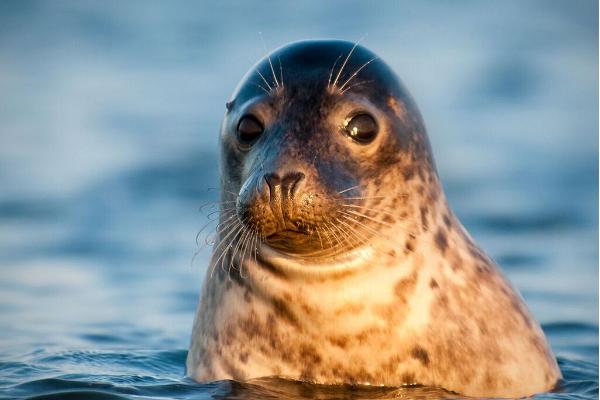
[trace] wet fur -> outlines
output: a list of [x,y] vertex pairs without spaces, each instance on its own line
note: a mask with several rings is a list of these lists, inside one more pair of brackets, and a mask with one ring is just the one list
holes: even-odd
[[[383,61],[373,61],[355,77],[371,83],[352,87],[343,93],[331,87],[330,70],[336,59],[349,53],[354,44],[338,41],[311,41],[292,44],[273,53],[270,58],[282,62],[281,74],[272,88],[260,88],[260,76],[269,77],[272,61],[264,59],[243,79],[228,107],[221,135],[222,203],[235,202],[244,184],[255,187],[262,173],[301,164],[306,176],[305,192],[320,193],[319,209],[298,207],[301,222],[318,227],[327,215],[338,215],[336,227],[323,231],[320,246],[332,249],[316,259],[270,251],[258,235],[251,246],[234,253],[218,242],[204,284],[187,361],[187,373],[199,382],[221,379],[246,380],[270,375],[329,384],[351,383],[394,386],[416,384],[440,387],[470,396],[524,396],[553,389],[561,374],[540,328],[517,293],[503,277],[498,268],[472,240],[447,205],[435,167],[420,114],[409,95]],[[366,98],[381,114],[386,132],[373,154],[345,143],[338,130],[328,119],[341,101]],[[239,108],[258,98],[274,117],[267,136],[248,154],[236,150],[232,127],[240,116]],[[267,208],[250,209],[260,201],[251,198],[245,206],[247,229],[259,231],[275,218]],[[358,45],[340,76],[342,83],[374,55]],[[352,196],[363,197],[359,215],[338,213]],[[226,245],[235,244],[242,236],[226,238]],[[339,193],[356,185],[357,189]],[[228,230],[221,230],[221,240]]]

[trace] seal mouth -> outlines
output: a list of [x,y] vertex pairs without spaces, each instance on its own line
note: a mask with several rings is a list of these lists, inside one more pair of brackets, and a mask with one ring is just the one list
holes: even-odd
[[309,239],[310,235],[306,232],[294,229],[287,228],[282,230],[275,232],[271,234],[266,237],[266,241],[270,244],[277,245],[282,245],[285,247],[289,247],[293,243],[300,243],[304,242]]
[[271,247],[289,254],[305,254],[314,252],[316,244],[315,239],[311,233],[306,231],[292,228],[284,228],[273,233],[265,237],[266,244]]

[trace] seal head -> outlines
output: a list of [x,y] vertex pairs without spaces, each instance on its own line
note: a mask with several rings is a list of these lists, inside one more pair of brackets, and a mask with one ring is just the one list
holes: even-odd
[[[381,211],[395,206],[390,200],[401,199],[407,189],[400,184],[382,193],[380,186],[383,178],[390,175],[436,175],[428,142],[420,115],[410,96],[389,67],[369,50],[344,41],[305,41],[281,48],[261,61],[245,76],[229,102],[221,133],[224,191],[224,201],[235,203],[235,212],[246,228],[256,232],[267,245],[291,255],[329,257],[364,243],[381,225],[368,218],[376,218],[376,213],[367,211],[375,206]],[[352,240],[341,240],[349,234]]]

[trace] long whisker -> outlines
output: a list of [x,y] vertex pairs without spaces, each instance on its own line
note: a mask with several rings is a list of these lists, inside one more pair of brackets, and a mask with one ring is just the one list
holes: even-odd
[[259,35],[261,39],[265,53],[267,53],[267,56],[271,71],[274,79],[275,85],[275,87],[279,87],[279,83],[275,74],[273,66],[270,55],[267,50],[266,44],[264,38],[261,31],[260,33],[259,31]]
[[357,247],[361,245],[361,241],[352,230],[350,232],[345,229],[341,226],[342,224],[346,226],[348,226],[348,225],[344,223],[338,218],[335,219],[336,223],[336,226],[345,236],[347,243],[352,247]]
[[351,208],[357,208],[365,211],[369,211],[377,213],[382,213],[388,215],[392,217],[397,218],[397,214],[390,212],[385,209],[380,209],[370,208],[363,205],[345,204],[341,204],[342,207]]
[[212,278],[214,271],[219,263],[223,258],[228,251],[230,246],[230,244],[224,247],[221,247],[225,243],[225,241],[232,233],[236,231],[241,224],[238,219],[233,222],[233,223],[227,226],[229,230],[226,235],[221,238],[219,242],[215,247],[213,251],[216,254],[219,250],[221,248],[221,253],[217,259],[213,262],[211,266],[210,277]]
[[245,278],[244,273],[243,275],[243,270],[247,248],[253,236],[251,229],[247,229],[247,234],[240,249],[240,259],[238,265],[239,269],[240,277]]
[[257,262],[257,254],[262,240],[259,234],[256,234],[255,237],[256,239],[254,245],[254,257],[255,265]]
[[237,200],[228,200],[222,201],[217,200],[213,201],[208,201],[204,202],[199,206],[198,211],[201,212],[205,209],[210,207],[214,207],[219,205],[223,205],[231,203],[236,203]]
[[356,185],[354,186],[353,186],[338,192],[338,194],[341,194],[349,191],[356,188],[360,187],[360,185]]
[[270,92],[265,88],[261,85],[254,82],[249,82],[263,90],[267,95],[270,95]]
[[330,70],[327,86],[329,88],[331,85],[331,81],[334,69],[335,69],[335,67],[342,56],[342,54],[340,54],[335,61],[331,69]]
[[362,200],[379,199],[383,199],[387,197],[385,196],[376,196],[372,197],[344,197],[343,200]]
[[269,94],[273,89],[261,72],[257,69],[256,71],[260,76],[269,89]]
[[[344,225],[349,229],[350,233],[356,236],[358,235],[357,231],[351,225],[340,219],[337,219],[338,222]],[[363,240],[362,240],[361,244],[367,243],[368,241],[368,237],[365,237],[363,234],[362,236]]]
[[283,70],[281,60],[279,56],[278,58],[280,73],[281,88],[283,89],[284,87],[283,74]]
[[322,250],[324,250],[324,248],[322,238],[318,227],[315,227],[315,230],[319,239],[320,245]]
[[[243,225],[238,219],[232,223],[230,228],[226,234],[220,239],[219,243],[215,246],[214,251],[216,254],[220,247],[221,254],[215,262],[213,266],[213,271],[221,259],[221,269],[222,267],[222,260],[224,256],[229,250],[231,243],[226,241],[231,235],[232,233],[236,232],[234,236],[233,240]],[[222,247],[224,243],[227,246]],[[211,272],[211,278],[212,276],[212,270]]]
[[333,236],[337,243],[331,247],[334,247],[332,248],[338,247],[342,245],[342,243],[340,239],[333,229],[336,226],[332,223],[327,223],[327,225],[326,225]]
[[398,242],[392,238],[386,235],[384,235],[378,231],[364,224],[357,220],[357,217],[341,212],[342,215],[343,213],[343,217],[352,222],[365,229],[375,235],[381,238],[398,244]]
[[379,223],[383,225],[389,226],[393,226],[393,225],[387,222],[383,221],[370,217],[366,215],[352,210],[351,210],[346,211],[346,212],[354,215],[360,217],[368,219],[374,222]]
[[[211,216],[209,213],[208,220],[197,233],[195,238],[196,246],[199,246],[199,238],[203,231],[210,225],[218,219],[216,218],[211,218]],[[231,215],[233,216],[230,216],[224,221],[222,223],[229,220],[235,216],[236,215]],[[218,232],[219,228],[219,225],[221,225],[221,223],[217,224],[216,229]],[[226,215],[230,213],[230,211],[227,211],[222,213]],[[214,212],[210,214],[214,214],[216,212]]]
[[343,91],[341,91],[341,94],[345,93],[349,90],[355,87],[356,87],[368,84],[373,82],[373,80],[364,80],[366,81],[361,81],[350,85],[346,87],[345,87]]
[[358,45],[362,39],[362,38],[355,43],[349,52],[344,61],[332,85],[334,87],[335,87],[337,83],[342,72],[355,49]]
[[238,238],[237,234],[235,239],[234,237],[234,240],[236,240],[236,245],[233,253],[231,257],[228,269],[228,274],[232,273],[231,272],[232,267],[235,268],[234,265],[236,263],[236,259],[235,258],[237,253],[240,246],[243,242],[248,233],[248,231],[242,222],[242,228],[241,233]]
[[371,59],[358,68],[342,85],[339,89],[339,90],[343,92],[344,88],[353,78],[357,76],[358,73],[368,65],[377,59],[377,57],[375,57]]

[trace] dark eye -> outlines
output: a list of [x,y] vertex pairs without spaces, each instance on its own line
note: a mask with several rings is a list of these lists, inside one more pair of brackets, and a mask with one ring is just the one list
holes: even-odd
[[363,144],[369,143],[375,139],[378,129],[377,123],[371,115],[364,113],[360,113],[346,120],[344,128],[348,136],[349,136],[356,141]]
[[257,140],[264,130],[263,126],[255,117],[251,116],[243,116],[239,122],[237,127],[238,135],[240,142],[246,145],[250,145]]

